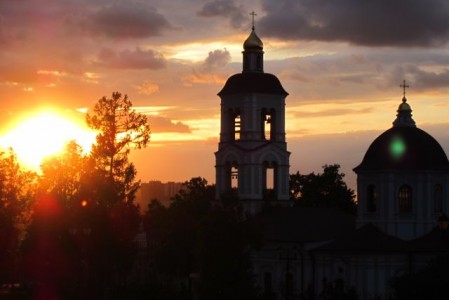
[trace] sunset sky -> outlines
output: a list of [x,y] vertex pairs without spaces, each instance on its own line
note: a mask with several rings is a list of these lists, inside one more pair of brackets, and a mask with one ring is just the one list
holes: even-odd
[[[149,148],[131,154],[142,180],[185,181],[194,176],[203,176],[211,183],[215,182],[214,153],[218,149],[220,100],[217,95],[230,75],[241,72],[242,46],[251,29],[251,10],[257,13],[255,24],[257,33],[264,43],[265,72],[276,74],[288,92],[286,112],[288,150],[292,151],[290,173],[320,171],[323,164],[340,163],[353,189],[355,176],[351,170],[361,161],[366,150],[375,137],[390,127],[402,98],[401,82],[405,79],[410,86],[406,93],[417,125],[435,137],[445,150],[449,151],[449,2],[445,0],[381,0],[371,1],[349,0],[148,0],[144,1],[76,0],[0,0],[0,81],[1,109],[0,136],[5,136],[29,116],[40,111],[50,109],[69,119],[84,120],[85,113],[101,97],[119,91],[129,96],[137,110],[148,115],[152,134]],[[41,139],[49,139],[56,133],[49,128]],[[30,137],[30,149],[37,146],[36,136]]]

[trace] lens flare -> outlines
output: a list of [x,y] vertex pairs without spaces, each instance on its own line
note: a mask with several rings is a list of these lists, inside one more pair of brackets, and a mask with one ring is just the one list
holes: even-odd
[[398,137],[396,137],[391,141],[390,146],[390,152],[394,159],[399,159],[403,156],[406,151],[406,147],[405,143],[402,138]]

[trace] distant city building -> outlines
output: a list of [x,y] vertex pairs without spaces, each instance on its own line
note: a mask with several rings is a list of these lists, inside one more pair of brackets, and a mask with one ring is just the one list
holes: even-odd
[[148,206],[153,199],[156,199],[160,201],[162,205],[166,206],[170,205],[171,198],[177,194],[181,189],[183,183],[177,182],[168,182],[164,183],[160,181],[150,181],[146,183],[141,183],[141,187],[136,194],[136,203],[140,205],[142,214],[147,210]]

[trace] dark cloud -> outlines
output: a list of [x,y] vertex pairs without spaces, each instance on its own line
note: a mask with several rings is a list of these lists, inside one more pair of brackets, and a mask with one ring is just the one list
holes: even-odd
[[143,50],[138,47],[134,50],[125,50],[118,53],[111,49],[107,48],[102,49],[98,55],[98,59],[101,64],[112,68],[121,69],[160,69],[165,67],[166,63],[165,59],[160,53],[150,49],[146,50]]
[[215,0],[205,4],[202,8],[198,13],[199,16],[208,17],[215,17],[219,16],[224,17],[229,19],[230,23],[233,28],[242,28],[243,25],[248,22],[248,19],[243,12],[245,11],[242,6],[237,6],[233,0]]
[[173,28],[164,16],[151,6],[140,3],[131,3],[123,1],[100,9],[90,15],[86,24],[87,30],[95,34],[115,38],[145,38],[160,35],[164,30]]
[[218,49],[217,50],[211,51],[208,53],[208,57],[204,60],[203,66],[208,70],[219,68],[221,68],[225,66],[230,62],[231,58],[229,51],[226,49],[222,50]]
[[407,76],[413,78],[413,82],[410,84],[414,89],[419,90],[428,90],[432,89],[445,88],[449,86],[449,68],[438,72],[433,72],[425,71],[415,66],[410,66],[406,68],[405,67]]
[[425,91],[443,89],[447,88],[449,85],[449,67],[443,68],[439,67],[436,71],[425,70],[415,65],[405,64],[407,65],[400,65],[393,68],[387,76],[387,82],[395,82],[399,84],[398,78],[405,79],[410,87],[408,92],[415,93],[418,91]]
[[191,133],[191,130],[188,125],[185,124],[181,122],[174,122],[171,120],[165,117],[157,116],[150,116],[152,115],[148,116],[148,121],[151,127],[151,131],[154,133],[165,133],[169,132],[178,133]]
[[364,1],[356,0],[342,0],[338,1],[330,0],[262,0],[263,9],[266,14],[258,23],[264,35],[281,38],[328,41],[343,41],[359,45],[378,46],[421,46],[419,47],[441,45],[447,42],[449,37],[449,2],[445,0],[397,0],[393,1],[389,0]]

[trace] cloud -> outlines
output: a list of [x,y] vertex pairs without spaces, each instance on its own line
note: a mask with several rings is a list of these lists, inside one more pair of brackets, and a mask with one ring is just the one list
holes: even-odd
[[166,67],[166,62],[162,54],[151,49],[143,50],[138,47],[134,50],[124,50],[118,53],[111,49],[107,48],[103,48],[98,55],[98,59],[101,64],[106,65],[112,68],[121,69],[160,69]]
[[156,84],[151,82],[145,81],[145,82],[135,85],[135,89],[137,90],[138,94],[147,95],[151,95],[155,93],[159,92],[159,86]]
[[303,0],[262,0],[262,7],[266,14],[258,23],[265,35],[282,39],[291,39],[329,41],[343,41],[358,45],[379,46],[416,46],[420,47],[440,45],[445,44],[449,37],[449,3],[445,0],[398,0],[394,1],[386,0],[367,1],[353,0],[319,0],[315,1]]
[[231,60],[230,52],[226,49],[217,49],[209,52],[208,55],[201,64],[198,64],[192,67],[192,69],[190,73],[183,76],[182,81],[185,86],[190,86],[194,84],[222,84],[227,80],[228,74],[223,73],[223,69],[228,65]]
[[222,50],[216,49],[218,50],[210,51],[209,53],[203,64],[204,67],[208,70],[216,69],[217,68],[221,68],[225,66],[230,62],[231,58],[229,51],[226,49]]
[[114,38],[146,38],[161,35],[162,31],[173,28],[166,18],[151,6],[140,3],[136,3],[124,1],[112,5],[101,8],[91,14],[86,22],[86,29],[94,34]]
[[158,116],[153,116],[149,115],[148,117],[148,121],[150,125],[152,133],[165,133],[169,132],[176,133],[191,133],[191,130],[188,125],[185,124],[181,122],[175,122],[169,119],[169,118]]
[[439,72],[434,72],[424,71],[419,68],[415,66],[409,66],[407,69],[407,74],[410,74],[413,78],[413,87],[416,87],[417,90],[425,90],[441,88],[446,88],[449,84],[449,69],[445,69]]
[[307,118],[326,117],[331,117],[348,115],[363,114],[368,114],[372,112],[373,112],[373,108],[366,108],[362,109],[332,109],[313,112],[311,112],[301,111],[294,114],[297,118]]
[[205,4],[197,14],[203,17],[215,17],[219,16],[224,17],[229,19],[230,25],[234,28],[238,28],[236,29],[242,28],[243,25],[247,23],[248,19],[242,12],[245,11],[241,5],[237,6],[233,0],[215,0]]

